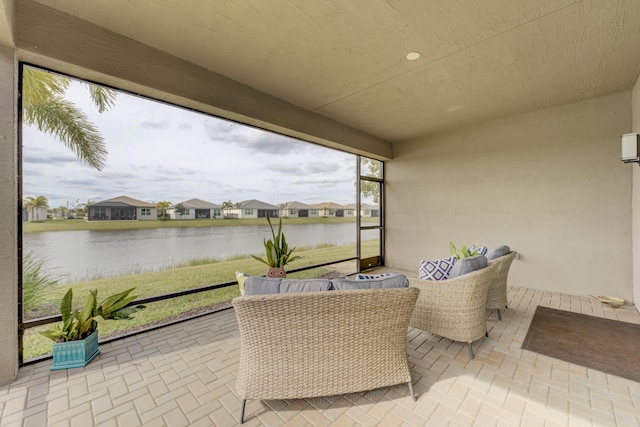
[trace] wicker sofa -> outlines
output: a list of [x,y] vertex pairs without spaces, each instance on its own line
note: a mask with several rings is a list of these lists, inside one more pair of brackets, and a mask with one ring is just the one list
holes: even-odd
[[499,319],[502,320],[502,315],[500,309],[508,307],[507,292],[507,278],[510,267],[513,261],[517,256],[517,251],[512,251],[507,254],[489,261],[489,264],[497,264],[498,267],[495,281],[490,284],[487,299],[487,309],[496,309]]
[[499,270],[499,263],[489,263],[486,267],[451,279],[439,281],[430,281],[410,277],[410,286],[421,290],[409,326],[455,341],[467,343],[470,357],[474,358],[473,349],[471,343],[481,338],[487,334],[486,321],[487,297],[490,285],[498,280]]
[[239,323],[241,350],[236,389],[242,401],[240,423],[244,421],[246,399],[288,399],[317,397],[363,391],[403,383],[408,383],[411,397],[415,400],[407,358],[406,342],[408,325],[419,293],[417,288],[401,288],[328,291],[245,296],[233,298],[232,303]]

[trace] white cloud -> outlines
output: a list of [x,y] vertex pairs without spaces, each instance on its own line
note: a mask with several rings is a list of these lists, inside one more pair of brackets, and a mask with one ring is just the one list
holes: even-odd
[[103,135],[109,153],[105,168],[99,172],[78,160],[74,153],[54,138],[31,127],[23,129],[23,195],[46,195],[52,207],[63,206],[78,199],[82,202],[102,200],[123,195],[154,202],[165,200],[175,203],[195,197],[215,203],[256,199],[275,204],[293,200],[309,203],[331,200],[340,203],[354,203],[355,156],[251,127],[123,93],[119,94],[114,107],[101,114],[91,105],[86,86],[73,82],[67,94],[68,98],[84,111]]

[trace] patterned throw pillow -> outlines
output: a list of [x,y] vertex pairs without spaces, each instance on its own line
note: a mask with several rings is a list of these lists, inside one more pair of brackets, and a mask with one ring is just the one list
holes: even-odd
[[331,283],[334,290],[339,291],[345,290],[368,289],[393,288],[403,288],[409,286],[409,282],[407,277],[400,273],[395,273],[397,274],[385,275],[384,277],[373,279],[357,280],[341,278],[336,278],[331,280]]
[[382,278],[392,276],[399,274],[400,273],[380,273],[382,274],[373,275],[359,274],[356,276],[356,280],[373,280]]
[[420,279],[429,280],[446,280],[457,259],[458,258],[454,256],[433,261],[421,260],[418,273]]
[[469,248],[472,253],[475,249],[476,250],[478,251],[477,255],[481,255],[484,256],[487,254],[488,248],[487,246],[477,246],[473,245]]

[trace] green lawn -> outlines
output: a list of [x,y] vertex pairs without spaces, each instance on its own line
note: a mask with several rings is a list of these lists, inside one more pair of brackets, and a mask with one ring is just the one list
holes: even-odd
[[[266,266],[250,258],[243,258],[175,268],[157,272],[78,282],[71,285],[57,285],[47,289],[42,315],[57,314],[60,300],[69,287],[73,287],[75,303],[83,301],[89,289],[98,289],[98,301],[110,295],[134,287],[134,293],[140,298],[152,296],[219,283],[234,281],[236,270],[252,275],[261,275],[265,273]],[[110,321],[100,326],[99,331],[101,338],[117,335],[161,322],[166,319],[181,317],[195,311],[225,303],[240,294],[237,286],[229,287],[149,304],[146,310],[135,314],[135,320]],[[287,265],[288,270],[355,256],[356,251],[355,244],[341,246],[332,246],[317,248],[301,248],[295,252],[304,258]],[[27,329],[24,336],[24,359],[27,360],[52,352],[52,341],[36,333],[53,325],[47,325],[42,327]],[[330,266],[287,275],[291,277],[317,277],[332,271]],[[375,251],[378,241],[363,242],[366,251]],[[355,272],[355,265],[351,272]]]
[[[23,222],[23,233],[33,233],[51,231],[66,231],[89,230],[96,231],[123,230],[158,228],[203,227],[226,226],[267,225],[265,218],[257,219],[206,219],[184,220],[151,220],[129,221],[93,221],[60,219],[37,222]],[[282,218],[282,224],[346,223],[355,223],[355,218]],[[380,218],[363,218],[362,221],[367,223],[378,222]]]

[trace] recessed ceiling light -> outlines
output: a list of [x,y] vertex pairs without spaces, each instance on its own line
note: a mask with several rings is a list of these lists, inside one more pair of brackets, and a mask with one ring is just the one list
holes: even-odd
[[406,55],[406,59],[410,61],[413,61],[419,59],[421,55],[419,52],[415,51],[411,52],[410,52]]

